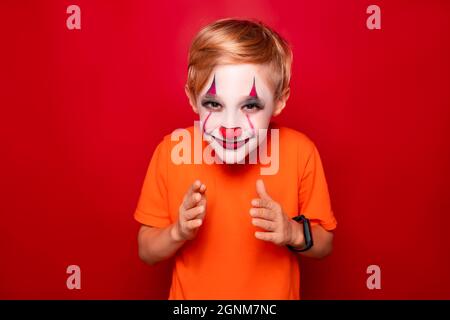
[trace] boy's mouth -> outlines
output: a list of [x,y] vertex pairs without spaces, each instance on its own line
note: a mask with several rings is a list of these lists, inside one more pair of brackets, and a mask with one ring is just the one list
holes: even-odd
[[224,140],[214,137],[215,140],[225,149],[231,150],[235,150],[241,147],[251,139],[249,138],[247,138],[243,140]]

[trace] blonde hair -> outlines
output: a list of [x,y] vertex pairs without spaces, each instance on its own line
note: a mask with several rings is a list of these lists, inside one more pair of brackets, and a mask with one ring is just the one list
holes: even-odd
[[205,85],[214,67],[219,64],[251,63],[258,64],[267,64],[271,66],[273,71],[274,99],[278,99],[284,94],[289,92],[289,85],[291,73],[292,51],[288,43],[278,33],[259,21],[245,20],[228,18],[216,21],[202,28],[195,37],[190,47],[188,59],[188,76],[186,85],[190,95],[195,100],[200,91]]

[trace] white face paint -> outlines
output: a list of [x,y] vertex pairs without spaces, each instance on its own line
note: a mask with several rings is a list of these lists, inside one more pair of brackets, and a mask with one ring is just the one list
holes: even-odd
[[273,91],[267,82],[269,75],[270,69],[267,65],[247,64],[228,64],[215,67],[209,79],[197,98],[197,109],[199,114],[201,127],[205,140],[209,141],[217,156],[225,163],[229,164],[242,162],[250,152],[254,152],[267,136],[267,130],[259,130],[268,128],[274,108],[274,100]]

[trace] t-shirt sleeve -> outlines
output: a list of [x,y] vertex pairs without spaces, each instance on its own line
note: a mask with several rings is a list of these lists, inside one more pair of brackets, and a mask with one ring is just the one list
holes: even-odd
[[171,222],[168,207],[167,180],[168,166],[168,155],[166,142],[162,141],[155,150],[147,170],[136,209],[133,217],[139,222],[146,225],[162,228],[168,226]]
[[312,225],[319,224],[325,229],[330,231],[336,228],[337,224],[334,214],[331,207],[329,192],[322,164],[319,153],[315,145],[311,142],[312,147],[310,151],[301,177],[299,193],[299,205],[300,213],[304,215],[310,220]]

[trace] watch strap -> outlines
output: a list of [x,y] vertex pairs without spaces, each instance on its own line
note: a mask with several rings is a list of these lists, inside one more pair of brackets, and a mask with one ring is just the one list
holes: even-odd
[[292,251],[299,252],[303,252],[309,250],[313,245],[313,241],[311,227],[309,219],[307,218],[303,215],[298,215],[292,218],[292,219],[299,223],[303,225],[304,236],[305,242],[305,247],[303,248],[296,248],[290,245],[286,246]]

